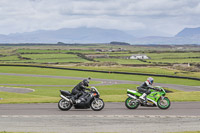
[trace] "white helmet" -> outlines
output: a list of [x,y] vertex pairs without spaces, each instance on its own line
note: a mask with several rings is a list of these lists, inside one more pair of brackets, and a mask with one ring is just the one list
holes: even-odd
[[154,81],[155,80],[151,77],[148,77],[147,80],[149,83],[150,84],[152,85]]

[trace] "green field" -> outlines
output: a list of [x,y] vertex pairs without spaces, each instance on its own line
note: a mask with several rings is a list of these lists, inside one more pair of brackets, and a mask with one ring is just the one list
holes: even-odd
[[47,54],[58,53],[56,54],[61,53],[61,54],[66,53],[96,53],[95,51],[91,50],[83,50],[85,49],[79,50],[74,49],[72,50],[68,50],[54,49],[18,49],[16,52],[20,54]]
[[162,63],[192,63],[196,62],[199,63],[200,61],[200,52],[188,52],[184,53],[147,53],[147,57],[148,55],[151,59],[150,60],[146,60],[147,62]]
[[[24,77],[5,75],[0,75],[1,79],[0,77],[0,83],[9,84],[16,84],[33,85],[74,85],[79,82],[80,82],[79,80],[63,79],[50,78],[42,77],[27,77],[29,76]],[[98,83],[100,82],[96,82],[92,81],[91,84]]]
[[200,63],[200,58],[190,58],[180,59],[176,58],[178,59],[174,58],[176,59],[160,59],[156,60],[158,59],[152,60],[154,59],[150,60],[146,60],[147,62],[152,63],[162,64],[165,63],[172,63],[176,64],[181,63],[187,64],[188,63]]
[[10,56],[0,57],[0,61],[2,62],[11,61],[17,61],[21,60],[17,57],[19,56],[14,55],[12,56]]
[[136,60],[126,59],[122,59],[108,58],[97,58],[99,59],[94,59],[101,62],[114,62],[120,64],[148,64],[148,63],[140,61],[141,60]]
[[[23,67],[16,67],[0,66],[1,73],[9,73],[28,74],[45,75],[62,76],[83,77],[83,79],[89,77],[96,78],[119,79],[123,80],[144,81],[146,80],[147,76],[130,75],[116,74],[111,74],[88,72],[75,71],[67,70],[60,70],[43,68]],[[36,90],[30,93],[25,94],[21,94],[5,92],[0,92],[0,98],[3,98],[3,100],[0,100],[0,103],[27,103],[54,102],[58,102],[59,98],[59,89],[66,90],[70,90],[74,87],[59,87],[37,86],[29,86],[27,87]],[[43,77],[15,76],[10,76],[0,75],[0,84],[16,84],[16,85],[10,87],[18,87],[27,88],[25,85],[76,85],[80,80],[63,79],[59,79]],[[100,93],[105,102],[123,102],[126,98],[126,89],[134,89],[139,85],[133,84],[118,84],[114,85],[98,86],[97,87]],[[168,93],[167,96],[173,101],[200,101],[200,92],[187,92],[177,91],[170,88],[166,89],[171,90],[175,93]],[[182,84],[185,85],[200,86],[200,81],[182,79],[160,78],[155,78],[155,82],[160,83]],[[91,81],[91,84],[95,84],[100,82]],[[17,84],[25,84],[22,86],[18,86]],[[6,85],[7,88],[10,85]]]
[[66,63],[81,63],[86,62],[84,63],[88,62],[89,63],[90,61],[80,58],[69,58],[67,59],[40,59],[26,60],[20,60],[16,61],[12,60],[8,61],[4,61],[4,63],[27,63],[25,64],[29,63],[27,64],[34,63],[34,64],[38,63],[41,64],[39,63],[48,64],[54,63],[55,64],[61,63],[59,64]]
[[176,53],[170,52],[172,53],[168,52],[170,53],[147,53],[147,57],[148,56],[153,59],[176,59],[189,58],[193,58],[191,57],[195,58],[200,57],[200,53],[198,52],[188,52],[178,53],[174,52]]
[[[119,65],[164,65],[166,66],[176,64],[185,64],[189,63],[193,65],[197,65],[200,61],[200,48],[193,46],[188,47],[182,46],[167,47],[157,46],[134,46],[106,45],[98,45],[92,44],[94,45],[90,45],[82,46],[78,45],[78,47],[72,45],[70,46],[34,46],[36,47],[30,46],[21,46],[10,48],[12,47],[4,47],[0,49],[0,63],[10,63],[41,64],[65,64],[92,63],[101,62],[99,63],[111,62],[115,63]],[[137,55],[140,54],[146,55],[151,58],[142,61],[140,60],[128,59],[132,55]],[[109,56],[105,58],[101,57],[88,58],[82,57],[85,56],[91,56],[94,55],[104,55]],[[102,50],[102,52],[95,51],[98,50]],[[78,56],[78,55],[83,54],[83,56]],[[180,50],[180,48],[181,47],[184,49]],[[169,51],[162,51],[167,50]]]
[[0,62],[11,63],[74,63],[91,62],[87,60],[77,56],[76,54],[22,54],[20,57],[15,55],[11,56],[0,57]]
[[78,56],[74,54],[23,54],[22,57],[29,58],[34,60],[35,59],[61,59],[64,58],[62,59],[71,58],[77,58]]

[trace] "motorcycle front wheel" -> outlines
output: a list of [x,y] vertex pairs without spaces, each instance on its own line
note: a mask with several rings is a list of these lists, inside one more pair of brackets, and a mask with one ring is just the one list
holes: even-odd
[[157,102],[157,106],[161,109],[168,109],[169,108],[171,103],[170,104],[170,100],[166,97],[165,96],[162,100],[161,97]]
[[91,103],[91,106],[92,110],[97,111],[99,111],[103,109],[104,107],[104,103],[102,99],[95,99],[97,100],[93,100]]
[[129,97],[128,97],[125,102],[126,107],[129,109],[134,109],[138,108],[139,104],[138,101]]
[[67,110],[71,109],[72,105],[71,102],[64,100],[66,99],[61,99],[58,103],[58,108],[63,111],[67,111]]

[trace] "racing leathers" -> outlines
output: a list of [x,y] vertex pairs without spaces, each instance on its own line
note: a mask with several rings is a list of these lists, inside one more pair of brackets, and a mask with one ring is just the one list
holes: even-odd
[[146,101],[146,96],[150,94],[151,93],[150,89],[154,89],[150,84],[148,81],[146,81],[136,89],[138,89],[138,92],[143,93],[142,97],[141,95],[140,98],[141,99]]
[[72,94],[75,96],[72,97],[72,101],[74,104],[76,99],[77,99],[85,93],[85,90],[90,90],[90,89],[86,87],[83,81],[81,82],[75,86],[72,90]]

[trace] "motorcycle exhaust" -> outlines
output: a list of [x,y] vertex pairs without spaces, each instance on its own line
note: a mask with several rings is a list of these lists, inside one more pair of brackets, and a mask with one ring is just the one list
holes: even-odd
[[134,99],[138,99],[134,96],[129,94],[126,95]]
[[69,99],[62,95],[59,96],[67,101],[71,101]]

